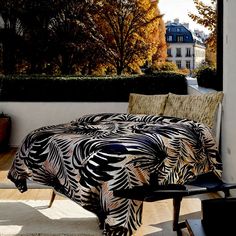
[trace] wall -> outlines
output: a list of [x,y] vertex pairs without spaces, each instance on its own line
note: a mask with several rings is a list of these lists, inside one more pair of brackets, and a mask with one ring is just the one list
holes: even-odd
[[[14,147],[19,146],[24,137],[31,131],[35,129],[39,128],[43,126],[65,123],[87,114],[104,113],[123,113],[127,112],[128,102],[0,102],[0,112],[6,113],[10,115],[12,119],[12,132],[10,141],[10,145]],[[190,83],[192,84],[196,84],[196,79]],[[187,84],[190,84],[189,80]]]
[[[168,57],[168,60],[173,62],[176,63],[176,60],[180,60],[181,62],[181,66],[182,68],[186,68],[186,62],[187,60],[190,61],[191,65],[191,69],[193,69],[194,65],[193,60],[192,54],[193,56],[193,43],[168,43],[170,44],[171,52],[172,57]],[[177,48],[181,48],[181,57],[176,57],[176,50]],[[190,48],[191,50],[191,57],[186,57],[186,48]]]
[[236,118],[236,64],[235,60],[236,56],[236,33],[235,29],[236,15],[236,0],[224,0],[224,42],[223,71],[223,86],[224,96],[222,124],[222,154],[224,173],[224,179],[229,182],[236,182],[236,122],[235,124]]
[[92,103],[85,102],[83,103],[75,102],[14,102],[0,102],[0,112],[5,111],[3,112],[10,115],[12,119],[12,133],[10,141],[10,146],[19,146],[22,140],[28,132],[41,127],[44,126],[57,124],[69,122],[83,115],[87,114],[106,113],[113,112],[122,113],[127,111],[128,103],[108,103],[110,102],[102,103]]
[[195,44],[194,47],[194,53],[195,57],[194,68],[196,68],[200,66],[204,61],[205,63],[205,54],[206,48],[203,46]]

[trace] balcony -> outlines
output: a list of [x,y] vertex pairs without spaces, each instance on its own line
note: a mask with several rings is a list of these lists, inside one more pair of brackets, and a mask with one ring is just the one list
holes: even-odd
[[0,95],[1,100],[0,104],[1,110],[15,118],[13,124],[14,134],[11,139],[11,146],[18,146],[24,135],[29,131],[41,126],[41,123],[51,125],[61,123],[75,119],[86,114],[114,112],[123,113],[127,111],[127,105],[130,92],[146,94],[161,94],[170,92],[180,94],[187,94],[187,89],[186,80],[184,75],[173,76],[173,73],[162,73],[154,76],[150,75],[126,78],[93,78],[87,79],[77,78],[67,79],[51,79],[39,78],[29,79],[19,78],[15,80],[11,78],[2,80],[3,89]]

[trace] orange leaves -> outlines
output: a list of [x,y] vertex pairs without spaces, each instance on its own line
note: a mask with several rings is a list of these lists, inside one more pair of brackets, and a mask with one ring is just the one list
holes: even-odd
[[159,24],[160,16],[156,4],[151,4],[149,0],[105,0],[103,1],[99,1],[100,5],[97,5],[97,11],[95,19],[99,32],[102,36],[103,42],[101,42],[103,49],[101,53],[104,58],[117,69],[117,74],[123,73],[128,70],[138,71],[140,66],[142,66],[146,61],[150,59],[155,52],[157,47],[159,38],[156,36]]
[[210,5],[204,4],[202,1],[198,0],[194,0],[195,5],[196,9],[197,7],[198,13],[197,15],[190,13],[189,14],[190,18],[194,19],[193,20],[209,29],[210,31],[214,31],[214,30],[216,27],[217,20],[216,5],[216,0],[212,0]]
[[216,0],[211,0],[211,4],[209,5],[203,3],[202,1],[198,0],[194,0],[194,3],[198,11],[198,12],[197,16],[196,14],[189,13],[190,18],[192,19],[199,24],[204,26],[211,31],[211,33],[207,40],[206,39],[207,47],[206,59],[210,64],[214,65],[216,60],[216,55],[217,35],[216,29],[217,25],[217,19],[216,4]]

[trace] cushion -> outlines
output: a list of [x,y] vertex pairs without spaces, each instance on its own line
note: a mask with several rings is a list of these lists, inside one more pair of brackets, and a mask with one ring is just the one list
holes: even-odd
[[168,94],[160,95],[147,95],[132,93],[131,92],[129,96],[128,113],[134,114],[138,114],[157,115],[163,115],[164,110],[165,106],[168,96]]
[[216,115],[219,104],[222,103],[223,97],[223,92],[211,92],[213,93],[209,93],[198,95],[178,95],[170,93],[169,94],[166,104],[164,112],[165,117],[166,116],[172,116],[180,118],[185,118],[193,120],[202,123],[206,125],[210,128],[212,129],[214,125]]

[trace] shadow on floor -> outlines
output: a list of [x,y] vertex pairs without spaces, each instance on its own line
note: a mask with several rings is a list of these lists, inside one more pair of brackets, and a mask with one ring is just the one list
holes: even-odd
[[[102,231],[98,227],[98,222],[97,218],[90,215],[86,218],[86,213],[82,212],[80,215],[79,208],[77,212],[78,217],[76,217],[76,212],[73,208],[74,213],[70,214],[71,211],[74,206],[70,204],[65,204],[65,208],[69,209],[59,209],[62,207],[60,206],[53,207],[48,209],[45,203],[40,205],[34,206],[21,202],[14,201],[16,202],[0,202],[0,235],[29,235],[33,234],[46,235],[58,235],[89,236],[102,236]],[[50,219],[49,215],[54,216]],[[44,201],[37,201],[42,203]],[[66,211],[69,213],[65,215]],[[53,204],[56,205],[56,202]]]

